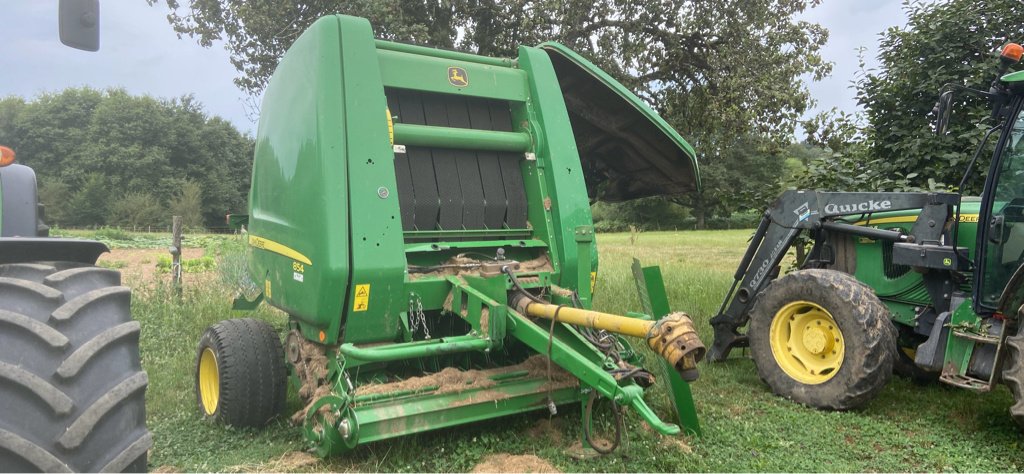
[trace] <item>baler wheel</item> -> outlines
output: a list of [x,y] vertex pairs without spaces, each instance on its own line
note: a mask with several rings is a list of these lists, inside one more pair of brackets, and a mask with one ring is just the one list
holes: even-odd
[[199,410],[205,419],[237,427],[261,427],[281,413],[285,405],[287,386],[287,376],[284,353],[278,334],[268,323],[256,319],[247,318],[222,321],[208,328],[201,337],[196,353],[195,386],[196,398]]
[[1002,380],[1012,393],[1014,402],[1010,408],[1011,416],[1021,429],[1024,429],[1024,330],[1018,329],[1016,335],[1006,338],[1006,359],[1003,364]]
[[847,274],[832,270],[811,269],[793,272],[773,282],[759,295],[750,315],[749,336],[751,352],[760,376],[776,394],[809,406],[823,409],[844,410],[855,408],[872,399],[885,385],[892,373],[896,331],[889,319],[889,313],[871,289]]
[[0,472],[143,472],[147,470],[147,453],[153,444],[153,436],[146,430],[145,395],[148,379],[141,366],[139,348],[140,324],[132,320],[130,308],[131,291],[122,285],[117,271],[82,264],[62,262],[42,262],[0,265],[0,433]]

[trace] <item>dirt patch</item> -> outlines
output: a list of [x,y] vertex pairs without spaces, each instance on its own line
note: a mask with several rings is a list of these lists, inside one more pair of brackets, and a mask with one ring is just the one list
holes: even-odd
[[[170,282],[170,273],[157,273],[157,261],[162,256],[169,256],[167,249],[114,249],[98,257],[98,262],[121,272],[124,282],[136,286],[142,283],[152,283],[162,278]],[[185,248],[182,252],[183,259],[195,259],[204,256],[206,250],[199,248]],[[189,282],[204,281],[205,274],[186,274],[182,277],[187,286]]]
[[181,471],[173,466],[168,465],[164,465],[156,468],[150,471],[152,473],[176,473]]
[[560,471],[546,461],[534,455],[513,455],[501,453],[486,456],[480,463],[475,466],[471,472],[476,473],[559,473]]

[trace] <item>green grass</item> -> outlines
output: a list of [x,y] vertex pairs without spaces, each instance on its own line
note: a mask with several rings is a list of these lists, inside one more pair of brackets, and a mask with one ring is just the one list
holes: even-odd
[[[137,249],[166,248],[170,246],[172,242],[171,234],[166,232],[138,232],[128,231],[116,228],[103,228],[92,230],[76,230],[56,228],[52,228],[50,232],[53,237],[76,238],[100,241],[112,249]],[[218,249],[227,241],[238,240],[236,236],[228,234],[209,234],[186,232],[183,236],[183,246],[190,248]]]
[[[555,430],[536,430],[547,414],[539,412],[362,446],[348,455],[298,467],[302,470],[365,471],[467,471],[490,453],[535,454],[564,471],[1019,471],[1024,468],[1024,438],[1008,417],[1009,393],[1002,387],[989,394],[975,394],[939,385],[920,386],[895,378],[874,401],[858,411],[838,413],[813,410],[773,396],[757,376],[753,363],[737,351],[727,363],[701,366],[702,376],[692,385],[705,437],[683,440],[691,449],[669,442],[645,428],[634,414],[627,413],[627,443],[612,456],[580,461],[567,454],[567,448],[579,438],[580,410],[564,406],[552,421]],[[299,429],[278,421],[264,430],[235,430],[202,422],[195,407],[192,374],[195,345],[205,326],[232,316],[229,291],[216,288],[188,292],[180,305],[160,286],[135,296],[134,311],[143,326],[142,347],[144,367],[149,371],[148,422],[157,439],[151,455],[151,467],[169,466],[186,471],[257,470],[290,470],[289,465],[277,463],[287,452],[303,449]],[[617,313],[640,308],[629,268],[634,255],[647,265],[661,264],[673,309],[686,311],[692,315],[706,344],[712,342],[708,318],[716,312],[751,231],[715,231],[709,232],[641,233],[632,244],[630,234],[599,235],[601,265],[595,308]],[[668,416],[665,393],[656,387],[647,398],[661,416]],[[284,317],[265,308],[255,314],[283,329]],[[293,396],[289,410],[299,408]]]

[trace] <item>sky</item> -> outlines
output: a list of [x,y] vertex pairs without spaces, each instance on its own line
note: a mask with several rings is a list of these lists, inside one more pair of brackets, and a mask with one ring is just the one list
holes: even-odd
[[[178,39],[166,20],[167,10],[163,3],[151,7],[143,0],[101,0],[101,47],[98,53],[85,52],[66,47],[59,42],[57,30],[57,0],[1,0],[0,5],[0,22],[3,26],[4,39],[0,44],[0,96],[15,95],[28,97],[69,87],[86,85],[97,88],[122,87],[134,94],[148,94],[155,97],[171,98],[193,93],[208,114],[224,117],[245,133],[255,133],[256,126],[246,105],[246,95],[231,82],[237,74],[222,43],[204,49],[188,38]],[[888,27],[905,25],[906,19],[899,0],[823,0],[823,4],[805,13],[801,18],[822,24],[831,31],[829,41],[823,50],[823,58],[834,63],[832,76],[808,86],[818,104],[815,111],[836,108],[849,112],[857,110],[850,81],[858,69],[856,48],[867,47],[868,68],[874,66],[878,35]]]

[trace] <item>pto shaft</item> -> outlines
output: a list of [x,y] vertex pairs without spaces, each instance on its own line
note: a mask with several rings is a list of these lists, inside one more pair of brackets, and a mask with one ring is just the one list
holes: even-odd
[[696,365],[703,357],[706,351],[705,347],[698,337],[692,321],[685,313],[679,312],[669,314],[657,321],[651,321],[583,309],[536,302],[523,298],[516,302],[516,310],[529,317],[540,318],[607,331],[616,334],[644,338],[652,350],[669,362],[685,381],[695,381],[699,375]]

